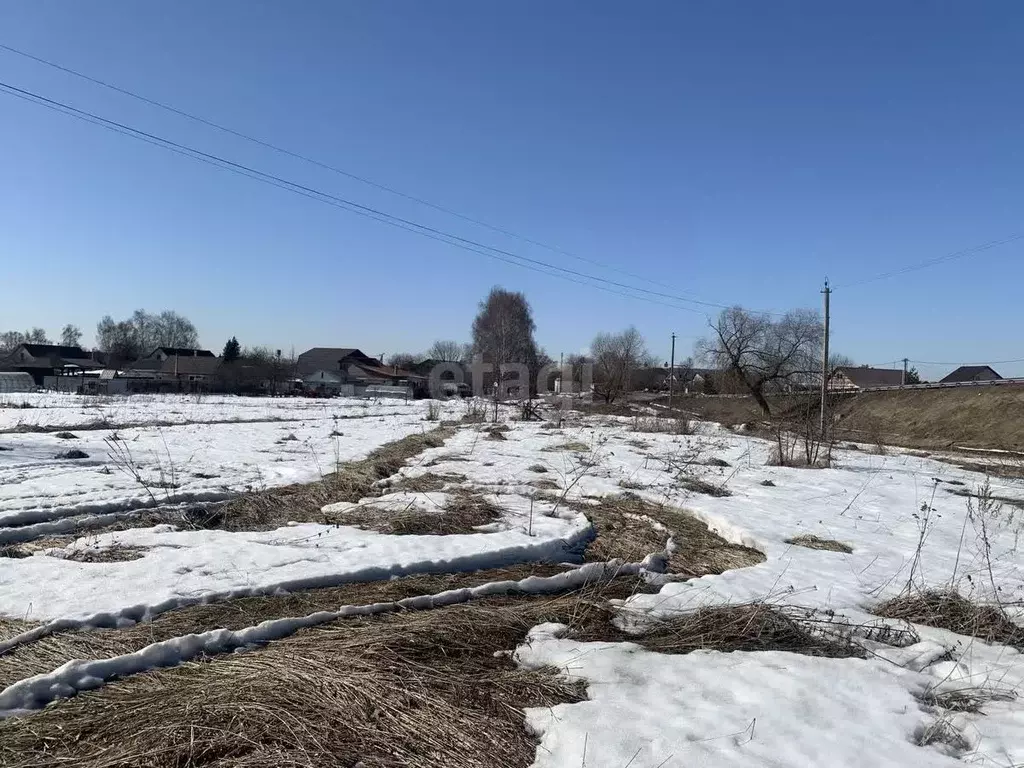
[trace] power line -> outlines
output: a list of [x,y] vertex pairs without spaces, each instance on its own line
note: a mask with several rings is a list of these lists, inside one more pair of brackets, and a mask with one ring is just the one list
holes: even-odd
[[903,267],[899,269],[883,273],[857,281],[841,284],[836,287],[847,288],[861,285],[893,277],[934,266],[941,263],[981,252],[1024,239],[1024,232],[1001,240],[990,241],[981,245],[954,252]]
[[[635,299],[649,301],[682,310],[703,314],[700,310],[659,301],[658,298],[724,309],[725,305],[650,290],[570,269],[491,246],[384,212],[259,170],[129,126],[0,81],[0,91],[24,100],[175,152],[271,185],[342,208],[353,213],[473,252],[523,267]],[[568,276],[599,282],[622,290],[614,290],[578,280]]]
[[649,284],[675,291],[679,290],[666,284],[522,235],[510,230],[461,213],[450,208],[429,201],[308,156],[261,139],[160,101],[152,99],[130,90],[0,42],[1,49],[87,81],[150,105],[287,156],[329,171],[476,225],[535,246],[633,278]]

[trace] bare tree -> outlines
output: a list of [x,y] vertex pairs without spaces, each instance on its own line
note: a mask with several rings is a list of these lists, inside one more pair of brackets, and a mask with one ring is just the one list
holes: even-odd
[[194,325],[185,317],[173,311],[167,310],[158,315],[139,309],[134,312],[130,318],[117,322],[107,314],[97,325],[97,347],[124,360],[136,359],[162,346],[194,349],[198,346],[198,333]]
[[534,339],[535,325],[530,307],[522,293],[508,291],[496,286],[480,304],[479,312],[472,325],[473,351],[483,357],[484,361],[494,365],[497,373],[502,365],[512,363],[524,364],[533,371],[537,371],[538,348]]
[[61,331],[61,345],[72,347],[76,347],[80,345],[82,337],[82,333],[78,326],[71,324],[66,324]]
[[410,353],[394,353],[387,358],[386,364],[391,367],[397,368],[403,370],[410,370],[416,363],[416,356]]
[[157,316],[151,316],[153,332],[152,347],[162,346],[193,349],[197,347],[199,342],[197,329],[191,321],[174,311],[167,310],[162,312]]
[[595,393],[602,396],[608,404],[630,390],[632,377],[637,369],[652,364],[652,358],[646,347],[645,341],[637,329],[632,326],[617,334],[602,333],[597,335],[591,345],[591,355],[594,361],[594,371]]
[[722,311],[716,323],[711,325],[713,334],[697,343],[697,354],[715,367],[734,373],[767,416],[772,413],[765,394],[785,389],[788,384],[811,381],[820,376],[820,351],[823,338],[822,322],[817,313],[806,310],[791,311],[776,320],[765,314],[748,312],[739,306]]
[[[444,362],[462,362],[471,357],[471,346],[452,340],[436,340],[426,352],[426,357],[429,359]],[[467,347],[470,351],[467,355]]]

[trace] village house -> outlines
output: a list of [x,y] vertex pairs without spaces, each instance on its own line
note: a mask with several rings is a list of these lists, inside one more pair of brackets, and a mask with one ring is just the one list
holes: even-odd
[[901,386],[904,382],[904,371],[900,369],[891,369],[871,368],[867,366],[838,366],[834,372],[829,382],[829,389],[835,391],[860,391],[878,387]]

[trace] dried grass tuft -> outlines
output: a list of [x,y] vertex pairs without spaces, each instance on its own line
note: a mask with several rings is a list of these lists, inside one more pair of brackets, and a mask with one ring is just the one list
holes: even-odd
[[1024,651],[1024,629],[1013,622],[1003,610],[996,606],[975,603],[954,591],[924,591],[903,595],[884,602],[873,611],[880,616],[944,629],[963,635],[977,637],[987,642],[1008,645]]
[[501,518],[501,510],[479,494],[463,489],[457,489],[449,494],[445,506],[427,507],[411,503],[401,508],[379,506],[369,503],[325,515],[325,523],[354,526],[387,534],[408,535],[448,535],[476,533],[478,527],[494,522]]
[[683,474],[678,477],[677,481],[681,487],[692,492],[704,494],[716,497],[722,497],[731,496],[732,492],[727,489],[724,485],[717,485],[708,481],[692,476]]
[[643,636],[640,642],[647,649],[664,653],[688,653],[696,650],[737,651],[784,651],[806,655],[832,658],[865,657],[865,652],[854,640],[845,628],[837,630],[827,622],[818,621],[805,610],[769,605],[758,602],[735,606],[703,608],[678,618],[667,621]]
[[554,446],[549,446],[541,449],[546,452],[589,452],[591,447],[581,441],[567,441],[567,442]]
[[785,540],[786,543],[806,548],[850,554],[854,551],[849,545],[835,540],[826,539],[810,534],[806,534],[793,537]]
[[626,493],[616,496],[604,496],[596,505],[564,500],[570,507],[585,514],[594,524],[598,536],[587,548],[586,559],[596,561],[618,558],[632,562],[642,560],[646,555],[664,550],[669,533],[656,528],[651,522],[658,523],[672,533],[676,547],[668,562],[668,572],[692,577],[715,574],[764,562],[765,556],[757,550],[728,542],[710,530],[706,524],[682,509],[647,501],[634,494]]
[[443,491],[448,486],[466,482],[467,476],[457,473],[438,473],[428,472],[417,476],[403,476],[388,485],[388,490],[396,492],[403,492],[422,493]]

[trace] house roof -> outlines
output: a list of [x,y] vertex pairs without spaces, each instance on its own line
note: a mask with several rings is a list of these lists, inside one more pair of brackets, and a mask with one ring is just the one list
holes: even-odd
[[425,380],[427,377],[408,371],[391,366],[379,366],[367,364],[353,363],[352,366],[366,373],[371,376],[383,378],[396,379],[403,379],[412,381],[421,380]]
[[836,368],[836,373],[842,373],[859,388],[865,388],[887,386],[900,386],[903,382],[903,371],[899,369],[889,369],[871,368],[864,366],[840,366]]
[[[18,349],[23,349],[34,358],[38,360],[45,360],[46,364],[40,367],[77,366],[81,368],[99,368],[104,367],[87,352],[78,346],[70,346],[26,343],[19,345]],[[34,367],[27,362],[15,360],[13,351],[8,357],[8,363],[14,367]]]
[[940,383],[955,383],[973,381],[981,374],[988,373],[992,375],[985,378],[999,379],[1003,378],[992,368],[986,365],[966,365],[959,367],[940,380]]
[[198,357],[213,358],[217,356],[211,350],[184,348],[179,348],[162,346],[154,349],[147,357],[151,357],[157,352],[161,351],[168,356],[191,357]]
[[356,348],[331,348],[317,347],[308,350],[299,355],[296,361],[298,372],[303,375],[320,370],[340,371],[340,361],[346,358],[351,357],[368,361],[374,360]]
[[68,346],[44,344],[25,343],[20,345],[33,356],[37,357],[55,355],[65,358],[85,359],[89,359],[89,354],[79,346]]

